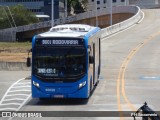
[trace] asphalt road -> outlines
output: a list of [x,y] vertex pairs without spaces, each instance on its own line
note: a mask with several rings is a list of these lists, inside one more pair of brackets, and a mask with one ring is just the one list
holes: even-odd
[[[145,17],[143,21],[130,29],[122,32],[109,38],[103,39],[102,46],[102,66],[101,77],[100,81],[98,85],[94,91],[91,97],[88,101],[76,100],[49,100],[41,102],[37,99],[29,99],[26,103],[21,109],[21,111],[134,111],[143,105],[144,102],[147,102],[149,107],[156,111],[160,111],[160,93],[159,95],[160,89],[160,55],[160,39],[160,9],[152,9],[150,10],[143,10],[145,14]],[[0,93],[1,98],[5,91],[14,81],[19,79],[22,77],[20,73],[17,77],[19,77],[14,79],[16,72],[14,73],[11,72],[9,76],[6,75],[9,73],[1,72],[0,77],[0,84],[2,87]],[[113,117],[112,118],[98,117],[82,117],[77,118],[73,117],[72,118],[60,117],[56,118],[50,117],[45,118],[37,118],[41,120],[61,120],[65,119],[72,120],[78,119],[95,120],[116,120],[120,119],[123,120],[123,118]],[[35,120],[36,118],[23,118],[25,120]],[[22,118],[13,118],[13,120],[21,120]],[[133,120],[133,118],[124,118],[125,120],[131,119]],[[30,74],[24,72],[24,76]],[[12,80],[7,78],[12,78],[13,82]]]
[[31,72],[30,74],[30,71],[0,71],[0,100],[1,100],[5,93],[11,85],[17,81],[18,80],[22,78],[24,78],[30,76]]

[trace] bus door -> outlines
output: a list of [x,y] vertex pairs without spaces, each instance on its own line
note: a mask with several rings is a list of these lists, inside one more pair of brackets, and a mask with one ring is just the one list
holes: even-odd
[[98,72],[97,69],[98,61],[97,60],[96,49],[96,45],[97,44],[93,43],[93,56],[94,60],[93,65],[93,85],[95,85],[97,81],[98,74],[96,73]]
[[101,41],[99,37],[99,62],[98,73],[98,77],[99,77],[101,70]]

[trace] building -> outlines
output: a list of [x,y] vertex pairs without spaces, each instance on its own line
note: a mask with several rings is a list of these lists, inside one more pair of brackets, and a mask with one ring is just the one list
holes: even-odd
[[[96,6],[97,8],[98,9],[103,8],[110,7],[111,3],[111,0],[88,0],[88,10],[94,10],[95,8]],[[129,0],[112,0],[112,5],[115,6],[124,5],[128,5],[129,4]]]
[[[20,4],[24,5],[26,8],[33,12],[37,15],[49,15],[51,18],[51,1],[53,0],[0,0],[0,5],[5,6],[11,6],[15,5]],[[61,16],[65,14],[63,14],[65,12],[63,11],[64,5],[64,0],[54,0],[54,18],[56,19],[60,17],[63,17]],[[61,13],[62,11],[63,13]]]
[[[51,4],[52,0],[0,0],[0,6],[11,6],[15,5],[20,4],[24,5],[26,8],[33,12],[37,15],[46,15],[50,16],[51,19],[51,6],[52,6]],[[65,1],[67,0],[54,0],[54,19],[65,17]],[[110,7],[111,1],[111,0],[88,0],[88,8],[89,12],[91,10],[95,10],[95,7],[97,7],[97,9],[103,8]],[[112,0],[112,5],[114,6],[121,5],[127,5],[129,4],[129,0]]]

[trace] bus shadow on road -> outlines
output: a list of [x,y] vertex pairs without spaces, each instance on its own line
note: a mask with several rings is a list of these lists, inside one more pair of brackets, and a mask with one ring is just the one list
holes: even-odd
[[64,99],[58,98],[54,99],[56,98],[52,99],[42,99],[44,100],[36,99],[32,99],[26,104],[28,105],[39,106],[44,105],[42,106],[46,105],[44,106],[53,105],[57,106],[64,105],[86,105],[87,104],[89,99],[68,99],[64,98],[66,99],[62,98]]

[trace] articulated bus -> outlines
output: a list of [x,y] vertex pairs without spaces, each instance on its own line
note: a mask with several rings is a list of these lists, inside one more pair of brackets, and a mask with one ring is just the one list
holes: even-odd
[[67,24],[65,25],[59,25],[52,28],[47,32],[34,36],[32,42],[32,73],[31,77],[32,85],[32,97],[41,99],[46,98],[89,98],[91,92],[98,83],[98,78],[100,74],[101,64],[101,49],[100,32],[100,28],[87,25],[77,24]]

